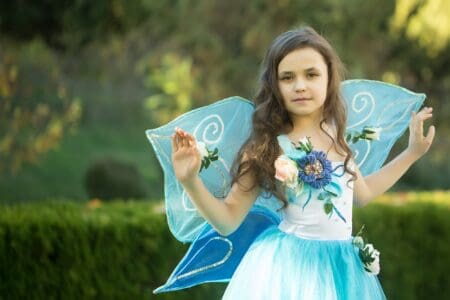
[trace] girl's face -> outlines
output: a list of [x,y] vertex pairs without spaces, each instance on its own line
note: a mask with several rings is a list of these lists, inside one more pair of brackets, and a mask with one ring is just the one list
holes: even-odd
[[292,118],[304,116],[314,117],[320,118],[322,113],[323,105],[326,99],[328,79],[328,72],[326,64],[321,54],[314,49],[309,47],[295,50],[286,55],[280,62],[278,66],[278,86],[286,109]]

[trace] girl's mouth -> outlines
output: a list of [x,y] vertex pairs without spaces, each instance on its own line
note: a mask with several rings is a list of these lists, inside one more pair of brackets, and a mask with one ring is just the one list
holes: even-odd
[[295,98],[297,99],[293,99],[292,102],[303,102],[311,100],[311,98]]

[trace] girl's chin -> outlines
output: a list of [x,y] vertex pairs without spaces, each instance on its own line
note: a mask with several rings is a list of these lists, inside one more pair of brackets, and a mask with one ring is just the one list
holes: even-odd
[[317,118],[320,118],[322,114],[321,111],[317,110],[316,111],[312,110],[305,110],[307,109],[302,110],[296,109],[298,110],[292,110],[288,111],[290,116],[292,120],[296,118],[302,118],[307,117],[311,118],[312,117],[317,116]]
[[309,109],[295,109],[291,110],[288,110],[289,114],[296,115],[310,115],[315,113],[319,113],[319,111],[317,111]]

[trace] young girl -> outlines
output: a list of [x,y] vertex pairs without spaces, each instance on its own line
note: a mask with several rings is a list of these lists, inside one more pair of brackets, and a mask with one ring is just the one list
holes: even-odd
[[[243,221],[261,191],[272,193],[283,203],[281,224],[272,226],[259,235],[238,266],[224,294],[225,299],[386,299],[376,276],[365,271],[357,251],[352,243],[352,201],[363,205],[390,188],[407,170],[418,159],[427,152],[433,140],[435,132],[434,126],[430,126],[428,134],[423,137],[423,121],[432,117],[432,108],[424,108],[412,116],[409,129],[410,135],[408,148],[378,171],[368,176],[363,177],[344,138],[347,116],[340,89],[342,78],[341,62],[328,42],[311,28],[307,27],[289,31],[277,37],[269,49],[263,62],[260,88],[254,100],[256,108],[253,115],[251,135],[241,148],[235,161],[231,190],[224,200],[214,197],[206,188],[199,176],[201,161],[195,138],[181,129],[176,129],[172,139],[172,161],[175,174],[199,212],[222,235],[227,236],[234,232]],[[336,213],[332,219],[324,211],[323,194],[319,194],[319,187],[330,183],[330,176],[324,171],[335,172],[341,167],[343,176],[336,176],[334,183],[335,193],[325,194],[333,198]],[[308,196],[292,176],[305,176],[304,183],[311,179],[312,193]],[[288,172],[292,165],[286,157],[297,157],[297,165],[304,163],[303,174]],[[317,160],[301,161],[306,153],[317,155]]]

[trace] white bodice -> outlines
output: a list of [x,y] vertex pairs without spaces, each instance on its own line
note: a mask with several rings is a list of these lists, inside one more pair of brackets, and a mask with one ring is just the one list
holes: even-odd
[[[299,237],[307,239],[328,240],[345,240],[351,238],[352,228],[353,187],[353,181],[346,182],[352,177],[350,173],[344,173],[341,177],[333,176],[333,182],[339,185],[342,191],[340,195],[332,198],[332,203],[341,216],[335,211],[327,215],[324,209],[324,200],[319,200],[318,197],[320,190],[312,189],[311,193],[311,197],[308,203],[304,205],[308,197],[303,193],[297,197],[291,192],[287,193],[288,202],[288,206],[282,210],[282,220],[279,225],[279,229],[287,233],[293,234]],[[279,139],[280,145],[285,152],[295,150],[295,148],[289,149],[286,141]],[[340,165],[344,162],[332,162],[333,169]],[[351,163],[348,168],[353,169]],[[342,173],[342,166],[340,173]]]

